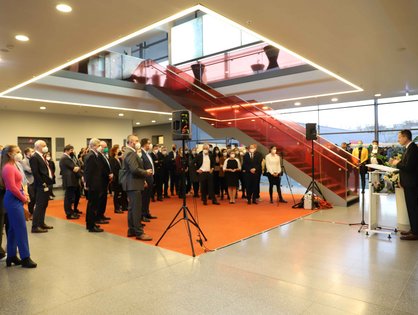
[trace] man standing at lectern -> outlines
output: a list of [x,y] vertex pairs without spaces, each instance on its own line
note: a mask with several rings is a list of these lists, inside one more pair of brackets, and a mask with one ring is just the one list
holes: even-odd
[[404,190],[405,199],[409,218],[411,230],[406,232],[401,232],[401,240],[418,240],[418,147],[412,140],[412,134],[410,130],[403,130],[398,133],[398,142],[405,147],[405,152],[403,155],[401,160],[395,158],[391,163],[393,166],[399,169],[400,183]]

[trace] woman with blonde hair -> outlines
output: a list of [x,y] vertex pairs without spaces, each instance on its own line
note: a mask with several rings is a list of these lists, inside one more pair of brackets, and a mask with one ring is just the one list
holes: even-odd
[[[22,160],[23,157],[19,148],[13,144],[5,147],[2,152],[1,167],[1,177],[5,187],[6,191],[4,198],[4,207],[7,213],[8,217],[7,250],[7,257],[6,264],[9,268],[12,264],[21,265],[25,268],[34,268],[38,265],[31,260],[30,256],[27,230],[26,225],[26,219],[29,215],[27,211],[23,208],[23,204],[28,202],[28,197],[23,193],[22,183],[23,177],[16,163]],[[17,257],[17,249],[19,249],[19,253],[22,260]]]

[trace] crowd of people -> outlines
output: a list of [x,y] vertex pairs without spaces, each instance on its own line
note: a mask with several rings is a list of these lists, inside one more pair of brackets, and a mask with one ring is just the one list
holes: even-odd
[[[76,155],[74,145],[65,145],[59,166],[64,192],[64,212],[68,220],[77,220],[83,212],[79,209],[80,199],[83,195],[87,198],[86,217],[86,229],[90,232],[104,232],[100,225],[109,224],[111,218],[106,216],[107,198],[109,193],[113,194],[113,207],[116,214],[128,212],[128,225],[127,236],[148,242],[153,238],[144,231],[145,223],[158,218],[150,213],[150,202],[159,202],[172,197],[184,198],[189,193],[201,198],[203,205],[207,205],[209,200],[213,205],[220,205],[218,199],[227,201],[231,204],[235,204],[241,186],[242,196],[249,204],[257,204],[260,200],[260,179],[262,174],[268,176],[269,182],[270,203],[274,203],[273,189],[276,185],[279,202],[286,202],[281,194],[280,183],[282,172],[282,160],[274,146],[264,158],[255,144],[241,148],[228,146],[223,149],[204,143],[199,153],[197,148],[178,148],[173,144],[170,151],[164,146],[152,145],[150,140],[145,138],[140,140],[136,135],[128,135],[125,147],[115,144],[109,149],[106,142],[96,138],[90,139],[88,147],[84,148]],[[45,215],[49,200],[53,198],[53,188],[56,176],[56,168],[49,149],[44,141],[39,140],[34,143],[34,147],[25,148],[23,154],[18,146],[12,145],[1,148],[1,198],[0,227],[6,225],[7,237],[7,265],[20,265],[30,268],[37,266],[30,258],[28,239],[25,220],[32,219],[31,233],[46,233],[54,228],[45,222]],[[0,245],[0,260],[6,253]],[[21,259],[16,257],[18,248]]]

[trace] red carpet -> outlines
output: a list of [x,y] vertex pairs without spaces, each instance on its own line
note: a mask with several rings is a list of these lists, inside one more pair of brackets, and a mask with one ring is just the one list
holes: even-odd
[[[311,210],[297,209],[292,209],[292,199],[290,195],[283,196],[289,203],[269,204],[268,193],[262,193],[261,197],[263,200],[257,205],[247,205],[246,200],[238,199],[236,204],[229,204],[227,200],[220,201],[221,205],[217,206],[210,203],[205,207],[200,200],[196,198],[197,212],[192,197],[187,197],[187,205],[190,211],[195,218],[208,240],[204,245],[209,249],[215,249],[223,247],[256,234],[315,212]],[[150,206],[151,213],[159,218],[146,223],[145,232],[153,237],[153,242],[144,242],[154,246],[182,205],[182,201],[176,195],[161,202],[152,202]],[[167,232],[158,246],[192,256],[191,246],[184,219]],[[109,196],[106,215],[112,218],[109,224],[100,226],[107,232],[126,237],[127,229],[127,212],[120,214],[115,214],[113,210],[113,199]],[[66,219],[63,208],[63,200],[50,201],[47,211],[47,215],[62,219]],[[196,255],[202,254],[205,250],[195,241],[198,237],[197,229],[191,224],[192,238]],[[85,226],[85,218],[86,200],[81,198],[79,209],[84,212],[80,219],[66,221]],[[300,200],[301,196],[295,196],[295,200]],[[134,237],[131,241],[137,241]]]

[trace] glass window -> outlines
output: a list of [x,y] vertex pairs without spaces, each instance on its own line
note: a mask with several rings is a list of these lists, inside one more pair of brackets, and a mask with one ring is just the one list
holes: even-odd
[[394,129],[398,130],[405,129],[418,129],[418,101],[411,101],[411,102],[384,104],[378,106],[378,112],[379,130],[383,130]]
[[179,25],[173,27],[171,31],[171,53],[172,63],[174,64],[193,59],[201,57],[203,53],[202,28],[202,18],[197,18]]
[[203,54],[207,55],[226,50],[230,48],[237,47],[241,46],[241,33],[240,29],[219,19],[216,17],[208,15],[203,15]]
[[358,131],[373,131],[375,122],[374,115],[374,105],[366,106],[344,108],[321,110],[319,114],[319,124],[321,128],[321,133],[324,133],[324,128],[328,128],[327,132],[335,132]]

